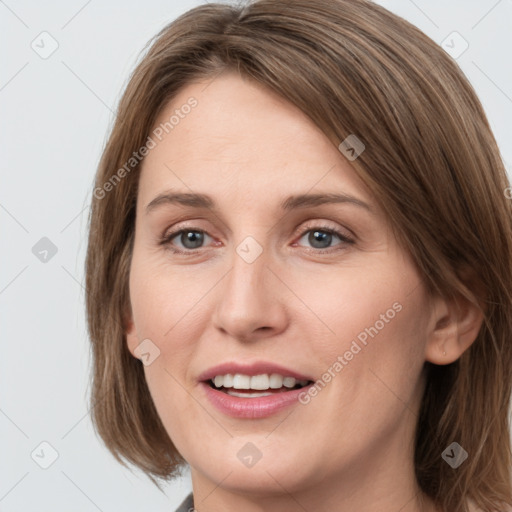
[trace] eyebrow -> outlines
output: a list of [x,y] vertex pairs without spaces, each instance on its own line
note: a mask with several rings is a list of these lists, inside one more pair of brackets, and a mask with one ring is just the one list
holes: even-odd
[[[321,194],[305,194],[290,196],[281,202],[281,208],[285,211],[290,211],[295,209],[308,208],[325,204],[342,203],[347,203],[356,205],[372,212],[371,208],[368,204],[361,200],[348,194],[330,193],[323,193]],[[205,194],[195,193],[165,192],[155,197],[146,207],[146,214],[162,205],[175,204],[197,208],[214,209],[216,205],[215,201],[209,196]]]

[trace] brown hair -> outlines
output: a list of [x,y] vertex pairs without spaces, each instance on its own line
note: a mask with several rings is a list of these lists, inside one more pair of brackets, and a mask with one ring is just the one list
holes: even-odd
[[[475,342],[455,363],[441,367],[426,362],[427,380],[418,423],[415,451],[416,477],[421,488],[445,512],[467,512],[467,500],[472,500],[485,511],[497,511],[506,504],[512,504],[511,461],[508,415],[512,383],[512,210],[504,192],[509,185],[498,148],[478,97],[458,66],[433,41],[405,20],[366,0],[258,0],[239,7],[211,3],[192,9],[164,28],[152,42],[130,78],[100,162],[92,204],[86,268],[87,314],[93,353],[92,416],[96,430],[119,462],[129,461],[141,469],[158,485],[156,478],[169,479],[177,474],[185,461],[173,445],[157,413],[147,387],[141,362],[133,357],[126,346],[124,322],[130,311],[128,280],[133,239],[140,162],[124,165],[145,144],[158,114],[181,88],[195,80],[213,77],[225,70],[233,70],[270,88],[305,112],[337,147],[349,134],[356,134],[367,148],[352,165],[382,206],[402,245],[412,256],[430,292],[451,298],[460,294],[482,307],[485,319]],[[443,450],[456,440],[470,455],[455,471],[440,457]]]

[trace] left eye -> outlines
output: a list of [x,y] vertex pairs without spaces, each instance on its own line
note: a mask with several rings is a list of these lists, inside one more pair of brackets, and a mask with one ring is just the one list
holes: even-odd
[[313,248],[321,250],[324,249],[329,249],[333,240],[333,237],[336,238],[342,242],[350,243],[352,241],[350,239],[337,231],[330,228],[312,228],[314,229],[309,229],[303,233],[299,241],[307,237],[307,242],[312,245]]

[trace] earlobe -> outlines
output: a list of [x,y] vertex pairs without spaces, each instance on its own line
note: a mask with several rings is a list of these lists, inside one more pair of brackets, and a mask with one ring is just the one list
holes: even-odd
[[456,299],[450,300],[439,298],[433,300],[432,328],[428,335],[425,358],[429,362],[439,365],[446,365],[455,362],[472,344],[476,339],[481,327],[484,317],[481,308],[464,297],[460,296]]

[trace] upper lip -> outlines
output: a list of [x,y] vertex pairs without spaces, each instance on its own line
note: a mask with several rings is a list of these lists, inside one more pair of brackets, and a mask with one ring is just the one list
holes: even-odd
[[235,374],[241,374],[250,376],[254,376],[264,374],[278,374],[284,377],[293,377],[297,380],[311,381],[314,380],[312,377],[302,374],[296,371],[274,363],[261,361],[263,362],[244,363],[227,362],[214,366],[204,371],[198,378],[199,381],[208,381],[218,375]]

